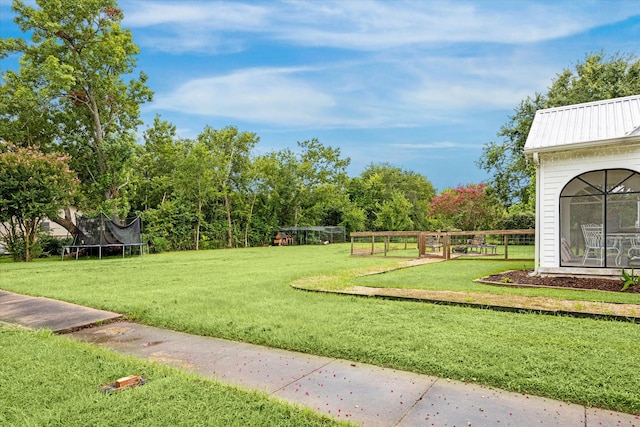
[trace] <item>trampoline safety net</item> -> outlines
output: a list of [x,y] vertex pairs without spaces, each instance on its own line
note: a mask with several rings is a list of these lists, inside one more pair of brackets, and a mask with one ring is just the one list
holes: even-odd
[[137,245],[141,244],[141,220],[140,216],[124,220],[111,219],[103,214],[95,218],[90,218],[76,214],[76,225],[78,232],[74,239],[73,246],[114,245]]
[[102,258],[102,248],[122,247],[122,253],[124,257],[126,247],[138,247],[141,255],[143,252],[143,245],[141,235],[142,224],[140,216],[123,220],[116,218],[110,218],[103,213],[94,218],[76,214],[76,221],[77,233],[74,237],[73,245],[63,247],[69,252],[75,250],[75,257],[78,258],[78,254],[82,248],[99,248],[99,257]]

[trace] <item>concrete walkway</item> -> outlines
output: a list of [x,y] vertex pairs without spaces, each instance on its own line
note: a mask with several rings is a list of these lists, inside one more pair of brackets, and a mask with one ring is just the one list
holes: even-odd
[[117,319],[119,315],[43,298],[28,297],[0,291],[0,320],[32,327],[45,327],[60,331],[71,331],[69,335],[79,340],[106,347],[120,353],[139,357],[180,368],[227,383],[260,390],[282,400],[305,406],[340,420],[346,420],[365,426],[582,426],[640,426],[640,417],[592,408],[465,383],[341,360],[186,334],[122,321],[81,330],[77,320],[68,323],[64,320],[83,318],[86,325]]
[[46,328],[58,333],[62,333],[104,322],[113,321],[123,317],[119,314],[85,307],[52,299],[26,296],[0,290],[0,321],[17,324],[35,329],[40,328]]

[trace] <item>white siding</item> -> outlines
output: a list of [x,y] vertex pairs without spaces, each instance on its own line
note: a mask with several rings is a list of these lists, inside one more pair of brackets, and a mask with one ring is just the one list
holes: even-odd
[[[537,191],[541,192],[539,211],[541,223],[539,252],[540,256],[540,272],[556,270],[560,266],[559,251],[559,199],[561,191],[568,182],[576,176],[589,171],[607,169],[624,168],[640,172],[640,144],[629,144],[612,147],[595,148],[547,153],[539,153],[540,180],[537,184]],[[593,273],[593,269],[583,269]]]

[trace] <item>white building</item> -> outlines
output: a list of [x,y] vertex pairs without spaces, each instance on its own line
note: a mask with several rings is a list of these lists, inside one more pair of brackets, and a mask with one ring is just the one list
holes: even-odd
[[536,270],[538,274],[603,275],[619,276],[622,268],[640,266],[640,95],[541,110],[537,111],[524,148],[525,154],[536,164]]
[[[47,218],[43,220],[40,224],[40,231],[53,237],[61,239],[72,237],[69,232],[65,228],[51,220]],[[72,218],[75,218],[76,213],[78,212],[77,208],[73,206],[69,208],[71,213]],[[4,224],[0,224],[0,239],[2,238],[2,234],[4,229]],[[60,211],[60,216],[64,216],[64,212]]]

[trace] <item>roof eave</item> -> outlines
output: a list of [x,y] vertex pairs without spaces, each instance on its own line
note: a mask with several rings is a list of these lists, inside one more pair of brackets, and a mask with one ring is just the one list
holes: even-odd
[[530,156],[534,153],[541,153],[566,151],[580,149],[598,147],[628,143],[640,143],[640,135],[624,135],[626,136],[601,140],[584,141],[568,144],[542,147],[524,148],[524,152],[525,156]]

